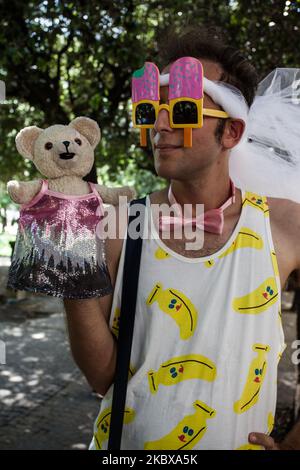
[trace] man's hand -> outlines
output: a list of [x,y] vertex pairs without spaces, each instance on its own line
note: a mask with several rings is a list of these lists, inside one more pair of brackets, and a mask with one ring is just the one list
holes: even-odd
[[283,443],[276,443],[273,438],[266,434],[253,432],[249,434],[248,439],[251,444],[263,446],[266,450],[289,450],[290,448]]

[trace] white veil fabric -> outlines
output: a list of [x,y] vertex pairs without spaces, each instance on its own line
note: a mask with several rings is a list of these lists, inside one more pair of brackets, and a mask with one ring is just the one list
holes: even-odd
[[300,203],[300,69],[290,68],[277,68],[260,82],[254,101],[249,110],[246,130],[240,143],[231,151],[229,159],[229,170],[230,176],[237,187],[265,196],[289,199]]
[[[240,90],[224,82],[207,80],[204,76],[204,91],[229,114],[231,118],[242,119],[245,123],[245,130],[239,144],[231,150],[229,160],[229,175],[237,187],[263,196],[289,199],[300,203],[300,69],[294,68],[276,68],[260,82],[253,102],[250,108]],[[169,74],[159,76],[161,86],[169,84]]]

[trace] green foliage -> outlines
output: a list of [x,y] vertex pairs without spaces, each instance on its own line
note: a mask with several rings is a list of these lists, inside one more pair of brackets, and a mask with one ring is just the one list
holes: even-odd
[[143,150],[138,147],[138,132],[131,130],[129,105],[131,76],[133,71],[141,67],[146,59],[155,60],[157,53],[157,41],[162,38],[168,28],[177,29],[189,22],[214,24],[222,27],[227,33],[229,41],[241,49],[255,64],[261,77],[277,66],[299,67],[300,60],[299,35],[299,2],[274,0],[265,1],[253,0],[228,1],[210,0],[172,0],[142,2],[135,0],[70,1],[48,0],[43,1],[1,0],[0,5],[0,79],[6,82],[7,102],[0,105],[0,175],[3,182],[13,178],[28,179],[38,176],[31,162],[26,162],[16,152],[14,140],[16,133],[27,124],[45,127],[55,123],[67,123],[76,116],[85,115],[94,119],[101,125],[103,138],[96,155],[97,169],[109,180],[119,184],[130,181],[138,187],[139,193],[148,192],[161,185],[162,181],[156,180],[150,149]]

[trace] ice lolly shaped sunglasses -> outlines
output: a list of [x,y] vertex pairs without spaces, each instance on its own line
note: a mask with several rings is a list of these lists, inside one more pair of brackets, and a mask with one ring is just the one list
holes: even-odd
[[191,57],[182,57],[174,62],[170,67],[169,78],[169,104],[160,104],[160,75],[159,70],[155,64],[150,62],[146,62],[143,67],[133,73],[132,82],[132,114],[133,126],[140,129],[140,146],[146,146],[146,129],[153,128],[159,112],[161,109],[165,109],[169,112],[170,128],[184,128],[184,147],[192,147],[192,128],[201,128],[203,125],[203,116],[207,116],[227,119],[229,116],[226,112],[210,108],[203,108],[203,68],[201,63],[198,59]]

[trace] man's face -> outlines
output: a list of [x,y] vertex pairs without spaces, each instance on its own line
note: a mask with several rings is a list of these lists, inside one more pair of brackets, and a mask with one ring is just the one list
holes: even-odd
[[[192,148],[184,147],[184,133],[183,129],[175,129],[170,127],[169,114],[167,110],[164,109],[160,111],[154,127],[151,131],[150,135],[154,158],[155,169],[158,175],[170,179],[177,179],[181,180],[194,178],[201,172],[213,164],[219,157],[221,150],[221,145],[216,141],[215,132],[219,119],[203,116],[203,127],[192,130]],[[200,59],[203,66],[203,72],[205,77],[211,80],[219,80],[221,76],[222,71],[219,65],[213,62]],[[204,93],[203,107],[208,108],[221,109],[219,105],[216,105],[210,97]],[[168,86],[162,86],[160,89],[161,104],[165,103],[168,104]],[[162,74],[169,72],[170,64],[162,70]]]

